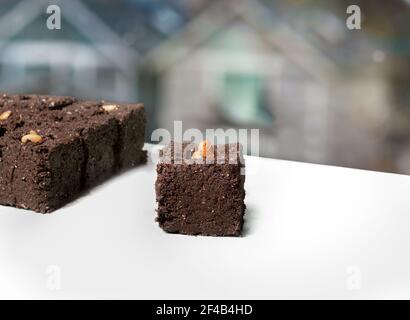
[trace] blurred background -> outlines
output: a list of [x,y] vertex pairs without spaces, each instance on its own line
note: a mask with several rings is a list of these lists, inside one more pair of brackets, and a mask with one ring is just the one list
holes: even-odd
[[[121,101],[141,101],[145,103],[148,115],[147,142],[154,128],[173,129],[173,120],[183,120],[184,129],[195,128],[256,128],[260,130],[260,156],[410,174],[410,0],[327,0],[97,0],[50,1],[46,0],[0,0],[0,91],[14,93],[39,93],[77,96],[82,98]],[[353,3],[359,5],[362,13],[362,30],[349,30],[346,26],[346,8]],[[61,30],[49,30],[46,25],[48,16],[46,10],[49,3],[61,6],[62,21]]]

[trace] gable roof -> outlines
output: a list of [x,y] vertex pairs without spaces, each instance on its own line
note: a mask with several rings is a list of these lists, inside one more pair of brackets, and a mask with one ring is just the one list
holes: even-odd
[[304,69],[310,74],[320,78],[324,75],[337,69],[338,67],[333,61],[291,28],[263,4],[259,0],[249,1],[245,0],[227,1],[221,0],[207,8],[199,16],[195,18],[182,30],[169,38],[169,39],[147,54],[145,58],[146,65],[153,68],[158,72],[161,72],[182,60],[196,48],[200,47],[205,43],[215,34],[223,30],[233,21],[239,19],[248,25],[259,34],[262,39],[271,46],[285,53],[287,58]]
[[[124,59],[116,59],[115,50],[121,50],[123,56],[127,56],[130,61],[138,61],[140,57],[136,51],[126,46],[123,40],[117,34],[86,6],[79,0],[61,1],[63,0],[55,0],[52,4],[60,5],[63,18],[85,38],[107,59],[126,74],[131,74],[128,63],[124,63]],[[51,4],[49,0],[38,0],[34,1],[24,0],[19,2],[7,12],[0,17],[0,50],[4,46],[38,18],[45,14],[47,6]],[[46,29],[46,19],[44,22],[44,29],[48,32],[60,32],[56,30],[51,31]]]

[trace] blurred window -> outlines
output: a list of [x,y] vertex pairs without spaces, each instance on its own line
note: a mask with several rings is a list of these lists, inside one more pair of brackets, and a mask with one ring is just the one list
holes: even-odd
[[229,72],[225,74],[223,81],[223,103],[222,105],[224,113],[232,121],[242,124],[264,124],[273,122],[272,115],[268,112],[264,103],[264,82],[262,77],[258,75],[249,73],[239,73]]

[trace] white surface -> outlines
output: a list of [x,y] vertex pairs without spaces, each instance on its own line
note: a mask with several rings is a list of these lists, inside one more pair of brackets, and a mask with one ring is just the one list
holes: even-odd
[[[410,177],[340,168],[258,158],[247,157],[246,203],[248,207],[245,236],[241,238],[224,238],[194,237],[165,234],[155,223],[155,196],[154,192],[155,168],[152,163],[115,178],[69,206],[49,216],[0,206],[0,298],[121,298],[174,299],[339,298],[410,298]],[[58,273],[62,282],[58,289]]]

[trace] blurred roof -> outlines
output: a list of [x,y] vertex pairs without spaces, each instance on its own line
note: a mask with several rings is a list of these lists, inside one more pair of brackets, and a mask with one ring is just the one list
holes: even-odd
[[111,0],[83,0],[83,3],[89,7],[102,19],[129,45],[136,49],[139,53],[143,54],[161,42],[169,36],[179,30],[206,5],[206,1],[200,0],[121,0],[115,1]]
[[[244,8],[240,14],[244,20],[265,35],[270,35],[271,39],[278,34],[278,26],[285,30],[290,43],[298,37],[301,42],[301,46],[305,48],[310,47],[309,51],[317,55],[324,64],[332,64],[340,69],[340,72],[358,70],[363,70],[365,65],[371,67],[381,59],[389,58],[389,55],[402,55],[406,57],[410,56],[410,0],[375,0],[371,2],[364,0],[355,1],[360,7],[362,11],[362,30],[348,30],[346,23],[347,16],[346,9],[351,4],[350,0],[331,1],[321,0],[264,0],[244,1],[216,0],[208,2],[207,6],[202,6],[195,17],[174,32],[178,33],[159,47],[173,56],[177,55],[188,48],[193,48],[196,43],[202,43],[215,32],[221,31],[222,25],[227,23],[234,15],[238,16],[239,8]],[[159,53],[159,48],[154,48],[148,55]]]
[[[138,53],[127,45],[120,36],[116,33],[97,15],[79,0],[61,1],[56,0],[52,2],[61,6],[63,24],[61,30],[49,30],[46,26],[47,15],[46,12],[47,5],[51,3],[49,0],[23,0],[11,5],[0,18],[0,49],[5,47],[14,42],[23,42],[31,44],[37,43],[37,45],[52,44],[56,44],[64,42],[74,42],[78,45],[92,46],[101,54],[120,69],[126,74],[132,75],[133,71],[129,69],[129,65],[137,62],[139,57]],[[52,52],[45,51],[47,54]]]
[[[410,30],[408,26],[410,18],[410,0],[373,0],[370,5],[366,0],[355,0],[360,6],[364,15],[364,32],[348,31],[345,25],[346,7],[352,2],[348,0],[333,1],[317,0],[255,0],[255,10],[259,7],[258,3],[262,4],[267,11],[266,16],[281,21],[315,47],[331,60],[344,67],[349,66],[361,65],[372,53],[367,51],[374,44],[386,50],[393,50],[397,52],[410,53],[410,47],[409,40]],[[236,1],[227,0],[81,0],[81,5],[88,8],[113,33],[126,45],[143,55],[156,47],[172,35],[181,31],[199,16],[217,3],[226,2],[233,2],[233,7]],[[44,4],[49,3],[64,6],[71,1],[53,0],[31,0],[32,6],[40,6],[41,14],[45,16]],[[25,0],[0,0],[0,11],[6,14]],[[48,31],[44,28],[28,28],[20,36],[31,38],[40,38]],[[63,39],[65,35],[74,36],[67,24],[58,34],[50,35]],[[7,21],[8,27],[0,31],[0,39],[10,30],[10,35],[14,32],[13,28],[15,24]],[[21,12],[23,19],[30,16],[31,12]],[[248,1],[249,10],[252,11],[253,1]],[[220,12],[220,14],[229,16],[229,12]],[[77,14],[81,17],[82,13],[80,9]],[[104,34],[99,37],[104,40]],[[111,41],[109,36],[106,40]]]
[[[256,0],[252,1],[242,0],[231,1],[227,0],[215,1],[193,19],[182,29],[158,47],[153,49],[147,56],[147,63],[159,71],[163,70],[180,61],[192,51],[210,41],[212,37],[228,28],[238,21],[247,25],[269,46],[284,53],[289,59],[306,70],[312,75],[323,75],[339,67],[333,56],[329,55],[319,46],[306,36],[306,32],[303,28],[299,30],[292,21],[277,10],[276,3],[272,2],[268,3]],[[345,28],[337,25],[336,33],[343,33]]]
[[[135,49],[138,53],[143,54],[147,51],[161,42],[171,34],[179,30],[200,10],[204,7],[206,2],[201,0],[101,0],[76,0],[75,6],[80,8],[76,14],[81,17],[85,15],[84,19],[88,19],[85,10],[95,16],[123,41],[123,44]],[[42,0],[31,1],[23,0],[1,0],[0,5],[0,19],[12,16],[8,13],[13,12],[15,22],[6,21],[8,25],[0,34],[0,40],[9,39],[16,34],[14,26],[29,19],[35,12],[46,19],[45,5],[52,4],[60,5],[62,9],[62,19],[65,19],[65,7],[71,6],[71,1],[54,0],[56,1]],[[73,31],[72,25],[66,23],[58,33],[51,34],[45,27],[38,27],[45,22],[41,19],[37,21],[33,21],[31,27],[19,31],[19,38],[35,39],[54,37],[60,39],[68,38],[79,41],[83,40]],[[99,36],[104,41],[105,33]],[[105,41],[109,41],[113,38],[108,37]]]

